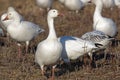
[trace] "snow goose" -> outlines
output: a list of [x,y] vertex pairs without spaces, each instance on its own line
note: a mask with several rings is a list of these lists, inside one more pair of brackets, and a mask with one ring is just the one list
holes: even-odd
[[56,66],[57,61],[60,59],[61,54],[62,50],[62,46],[60,42],[58,41],[54,27],[54,18],[58,16],[59,14],[59,12],[55,9],[53,9],[49,11],[48,14],[47,19],[48,23],[49,33],[47,39],[46,39],[38,44],[37,49],[35,55],[35,62],[37,62],[40,66],[42,71],[42,75],[44,75],[44,66],[47,65],[52,65],[52,79],[54,79],[54,70]]
[[64,4],[67,8],[71,10],[76,10],[74,11],[78,12],[78,10],[82,9],[85,5],[85,4],[89,2],[91,0],[70,0],[72,1],[68,0],[65,0],[64,3]]
[[47,8],[47,10],[51,10],[50,9],[52,6],[54,0],[36,0],[37,5],[41,8]]
[[[22,21],[20,17],[19,18],[19,13],[11,9],[8,9],[7,15],[5,19],[2,21],[8,20],[12,20],[12,23],[7,26],[7,32],[9,33],[10,37],[14,39],[19,42],[26,42],[26,54],[28,50],[29,43],[32,39],[40,33],[44,31],[44,30],[37,25],[31,22],[26,21]],[[19,52],[18,57],[20,57],[21,53],[20,46],[22,45],[18,43],[19,48]]]
[[104,17],[101,15],[102,10],[103,6],[103,5],[101,0],[92,0],[92,1],[96,6],[93,18],[93,23],[94,21],[93,26],[94,30],[102,31],[103,32],[107,35],[112,36],[110,37],[115,37],[117,34],[117,27],[115,23],[112,19]]
[[63,36],[57,39],[62,43],[63,48],[62,52],[61,57],[62,58],[64,62],[69,63],[71,59],[72,60],[75,60],[79,58],[81,56],[85,54],[89,53],[89,56],[91,56],[92,52],[91,54],[92,50],[99,48],[96,46],[99,44],[96,44],[90,41],[83,40],[83,39],[71,36]]

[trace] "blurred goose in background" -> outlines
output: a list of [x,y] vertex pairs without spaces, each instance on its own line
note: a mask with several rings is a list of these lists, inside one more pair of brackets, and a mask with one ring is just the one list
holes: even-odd
[[103,7],[107,8],[111,8],[111,10],[114,6],[118,6],[116,7],[120,8],[120,0],[101,0],[103,4]]
[[[8,13],[3,13],[1,16],[1,22],[0,20],[2,29],[4,29],[4,31],[8,31],[7,30],[8,25],[12,23],[14,21],[12,20],[3,20],[6,18],[7,14]],[[20,14],[19,14],[18,16],[22,22],[24,19]],[[12,7],[8,7],[8,10],[17,11]]]
[[107,8],[111,8],[112,9],[115,5],[114,0],[101,0],[103,4],[103,7]]
[[[120,0],[114,0],[116,6],[120,9]],[[120,11],[119,10],[119,12],[120,12]]]
[[59,0],[60,3],[64,4],[65,0]]
[[37,5],[41,8],[39,9],[44,8],[48,9],[47,10],[47,11],[51,9],[52,5],[54,0],[36,0]]
[[40,66],[42,71],[42,75],[44,75],[44,66],[47,65],[52,65],[52,80],[54,79],[54,72],[56,65],[57,61],[60,59],[62,50],[62,46],[60,42],[58,41],[56,33],[54,27],[54,18],[58,16],[59,14],[59,12],[55,9],[53,9],[49,11],[48,14],[47,19],[49,31],[48,37],[44,40],[38,44],[37,49],[35,55],[35,62],[37,62]]
[[[26,21],[22,21],[20,16],[19,13],[12,9],[8,9],[7,15],[5,19],[2,21],[11,20],[13,21],[7,26],[7,32],[9,33],[10,37],[14,39],[19,42],[27,42],[26,43],[26,52],[27,54],[29,43],[30,41],[40,33],[44,31],[45,30],[41,28],[37,25],[31,22]],[[19,43],[18,44],[19,48],[19,52],[18,57],[22,56],[21,55],[21,49],[20,48],[21,44]]]
[[98,47],[96,46],[100,44],[97,44],[90,41],[83,40],[83,39],[71,36],[63,36],[57,39],[62,43],[63,48],[61,58],[65,61],[63,62],[69,63],[71,59],[72,60],[75,60],[79,58],[79,57],[84,55],[87,54],[91,57],[92,53],[92,51],[97,49]]
[[78,11],[84,7],[89,1],[90,3],[90,0],[64,0],[64,4],[67,8],[71,10],[75,10],[76,12],[77,14],[78,12]]
[[112,19],[104,17],[101,15],[102,10],[103,6],[102,1],[100,0],[92,0],[92,1],[96,6],[93,18],[93,26],[94,30],[101,31],[107,35],[109,35],[111,37],[115,37],[117,34],[118,33],[116,24],[115,23]]

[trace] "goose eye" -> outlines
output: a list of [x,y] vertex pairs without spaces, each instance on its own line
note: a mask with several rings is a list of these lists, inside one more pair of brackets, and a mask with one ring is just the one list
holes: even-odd
[[54,10],[53,12],[55,12]]

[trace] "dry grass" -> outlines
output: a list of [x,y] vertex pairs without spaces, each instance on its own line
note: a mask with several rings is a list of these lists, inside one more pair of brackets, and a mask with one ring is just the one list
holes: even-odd
[[[40,70],[39,66],[34,64],[34,55],[35,51],[34,48],[39,42],[47,37],[48,33],[47,23],[46,18],[46,13],[41,13],[35,3],[35,0],[0,0],[0,15],[7,11],[8,6],[12,6],[11,5],[22,15],[23,15],[25,19],[33,22],[40,25],[46,30],[45,33],[40,34],[37,38],[32,41],[31,42],[30,49],[31,47],[30,53],[27,54],[26,57],[27,56],[24,61],[18,61],[17,54],[17,47],[13,39],[10,44],[11,45],[5,45],[8,44],[7,40],[5,40],[1,38],[0,39],[1,42],[4,42],[3,46],[0,46],[0,80],[47,80],[47,78],[42,76]],[[56,73],[56,80],[120,80],[120,53],[120,48],[118,47],[114,47],[116,48],[110,48],[108,57],[106,62],[104,64],[102,57],[100,60],[96,60],[96,62],[98,66],[97,68],[92,68],[92,70],[88,71],[87,71],[85,67],[81,66],[82,64],[83,63],[79,61],[75,63],[72,63],[73,66],[72,67],[73,69],[68,71],[66,65],[61,63],[57,68]],[[79,37],[86,32],[91,31],[92,29],[92,23],[93,25],[92,19],[95,5],[90,5],[86,7],[77,14],[69,11],[56,1],[53,6],[53,8],[55,8],[59,10],[60,12],[64,13],[64,17],[60,17],[56,18],[55,22],[55,26],[56,30],[58,36],[70,35]],[[119,11],[117,8],[112,11],[108,10],[110,9],[106,9],[102,12],[104,16],[112,18],[116,23],[118,27],[118,32],[120,29],[120,18]],[[118,34],[117,38],[120,39],[120,34]],[[50,71],[47,72],[50,74]]]

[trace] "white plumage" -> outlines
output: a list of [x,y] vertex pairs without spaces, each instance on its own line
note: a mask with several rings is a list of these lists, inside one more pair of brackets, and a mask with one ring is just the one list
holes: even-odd
[[99,47],[96,47],[95,43],[91,42],[92,41],[87,41],[80,38],[69,36],[64,36],[57,39],[62,43],[63,48],[61,57],[64,61],[68,63],[69,62],[71,61],[69,60],[74,60],[85,54],[89,53],[91,57],[91,53],[93,49],[94,50],[98,48]]

